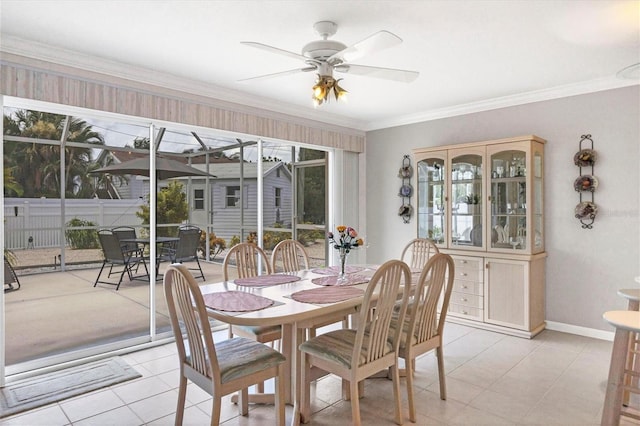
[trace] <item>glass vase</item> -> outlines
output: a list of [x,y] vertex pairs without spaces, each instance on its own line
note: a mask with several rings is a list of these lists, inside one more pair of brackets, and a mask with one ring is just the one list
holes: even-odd
[[340,280],[344,280],[346,279],[345,272],[345,268],[346,260],[348,253],[347,249],[343,247],[342,246],[339,250],[340,264],[340,269],[339,278]]

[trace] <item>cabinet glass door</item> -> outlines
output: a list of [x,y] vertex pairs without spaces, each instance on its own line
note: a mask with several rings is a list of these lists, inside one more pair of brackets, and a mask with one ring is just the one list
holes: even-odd
[[428,158],[417,162],[418,190],[418,203],[417,207],[418,235],[421,238],[429,238],[440,244],[444,242],[445,228],[445,220],[446,198],[444,182],[445,174],[445,163],[444,158]]
[[534,252],[540,252],[544,250],[543,216],[543,159],[541,149],[541,147],[537,147],[534,151],[533,156],[533,162],[532,166],[533,170],[533,188],[532,193],[533,205],[529,208],[533,207],[533,229],[534,233],[531,243],[533,245],[532,250]]
[[451,212],[451,231],[448,235],[449,241],[449,247],[461,246],[474,247],[484,247],[482,226],[483,220],[483,185],[482,181],[483,167],[483,154],[471,154],[468,149],[465,154],[451,156],[451,200],[450,204]]
[[495,153],[490,156],[491,172],[490,184],[491,198],[491,213],[490,217],[491,233],[491,248],[516,250],[525,251],[530,243],[527,233],[527,192],[526,181],[528,160],[525,151],[519,150],[506,150]]

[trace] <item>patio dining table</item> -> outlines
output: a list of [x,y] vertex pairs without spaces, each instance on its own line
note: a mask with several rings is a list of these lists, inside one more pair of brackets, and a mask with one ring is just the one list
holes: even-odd
[[323,325],[332,320],[341,321],[344,316],[356,313],[363,300],[364,291],[370,278],[376,270],[375,266],[358,267],[357,272],[346,275],[346,280],[339,280],[331,271],[321,270],[302,270],[297,273],[266,275],[249,280],[232,280],[209,284],[200,285],[210,317],[231,325],[256,326],[282,325],[282,351],[287,358],[286,373],[286,403],[294,405],[293,425],[309,419],[300,419],[301,371],[301,360],[298,347],[304,338],[306,329]]
[[[133,243],[142,246],[143,253],[145,251],[147,246],[151,243],[151,239],[148,237],[139,237],[135,238],[124,238],[119,241],[122,243]],[[156,245],[165,246],[170,246],[176,243],[180,239],[177,237],[169,237],[157,236],[155,240]],[[157,253],[156,266],[158,266],[160,262],[160,258],[161,250],[158,250]],[[163,279],[159,274],[158,268],[156,268],[156,280]]]

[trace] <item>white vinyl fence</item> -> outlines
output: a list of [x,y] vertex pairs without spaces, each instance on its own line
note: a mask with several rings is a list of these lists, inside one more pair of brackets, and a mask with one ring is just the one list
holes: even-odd
[[[10,249],[42,248],[59,247],[64,243],[64,236],[61,232],[61,201],[57,199],[48,199],[4,198],[5,206],[4,210],[5,218],[5,248]],[[95,229],[119,226],[126,226],[139,227],[143,223],[136,215],[138,208],[146,202],[142,199],[109,200],[87,199],[68,199],[65,203],[65,224],[74,218],[95,223]]]

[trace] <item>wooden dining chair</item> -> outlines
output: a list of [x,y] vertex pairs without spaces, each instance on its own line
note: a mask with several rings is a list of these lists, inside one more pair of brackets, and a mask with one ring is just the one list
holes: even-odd
[[305,248],[299,241],[291,239],[287,239],[279,242],[273,249],[271,257],[271,267],[273,272],[295,272],[304,269],[309,269],[309,259]]
[[[446,401],[446,391],[442,335],[455,275],[453,259],[448,254],[438,253],[431,257],[422,271],[407,307],[407,311],[403,320],[400,311],[395,310],[391,323],[391,329],[403,331],[392,335],[400,336],[398,356],[405,360],[407,393],[409,405],[410,421],[416,422],[413,380],[416,357],[434,349],[437,356],[441,399]],[[443,300],[442,305],[438,307],[438,301],[442,295]]]
[[267,274],[272,274],[271,264],[268,257],[262,248],[253,243],[246,242],[237,244],[230,249],[223,260],[223,279],[228,282],[230,276],[229,271],[231,265],[235,265],[237,269],[237,278],[246,278],[258,276],[262,273]]
[[[299,241],[291,239],[287,239],[278,243],[274,248],[271,257],[272,272],[296,272],[305,269],[309,269],[309,258],[305,248]],[[316,337],[316,329],[339,322],[342,322],[343,329],[348,327],[348,317],[341,316],[333,318],[309,328],[307,331],[309,338]]]
[[221,397],[240,390],[239,410],[241,415],[248,416],[248,387],[275,377],[275,385],[276,425],[285,426],[284,394],[285,390],[284,364],[286,359],[281,353],[265,345],[243,338],[236,338],[214,343],[209,320],[201,291],[193,276],[184,265],[174,264],[169,266],[164,276],[164,291],[177,347],[180,367],[180,378],[175,425],[182,425],[188,379],[213,396],[210,425],[220,424],[221,404]]
[[339,329],[311,338],[300,345],[302,369],[301,411],[301,415],[304,420],[310,419],[310,403],[311,367],[316,367],[339,376],[343,379],[343,386],[349,383],[349,392],[352,409],[352,424],[361,425],[359,402],[359,393],[358,384],[364,379],[390,367],[393,381],[393,391],[395,399],[395,422],[402,425],[402,417],[399,374],[396,367],[401,328],[390,329],[390,325],[398,295],[402,294],[402,303],[397,317],[403,320],[410,291],[411,275],[409,266],[400,260],[390,260],[377,269],[367,286],[357,320],[358,329]]
[[416,238],[409,242],[402,251],[401,260],[405,261],[412,269],[422,269],[427,263],[431,256],[440,252],[435,243],[431,240],[423,238]]
[[[229,270],[231,263],[236,265],[238,278],[246,278],[258,276],[260,272],[267,274],[272,274],[271,264],[265,252],[255,244],[246,242],[248,243],[240,243],[232,247],[224,258],[223,265],[223,277],[226,282],[230,277]],[[254,340],[261,343],[272,343],[281,339],[282,331],[282,327],[278,325],[268,326],[252,326],[230,325],[229,330],[229,337],[238,336]],[[257,393],[261,395],[264,391],[263,383],[259,383],[257,387]]]

